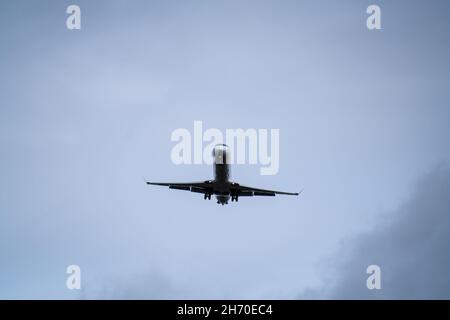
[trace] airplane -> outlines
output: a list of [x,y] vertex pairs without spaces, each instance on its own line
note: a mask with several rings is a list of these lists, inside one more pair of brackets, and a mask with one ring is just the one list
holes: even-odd
[[201,182],[173,183],[145,182],[149,185],[166,186],[172,189],[190,191],[196,193],[204,194],[204,199],[211,200],[211,196],[216,195],[217,203],[223,205],[228,204],[230,197],[232,202],[238,202],[239,197],[265,196],[286,195],[293,195],[297,196],[301,193],[283,192],[279,191],[262,189],[244,186],[229,180],[230,176],[230,168],[229,161],[230,153],[227,145],[223,144],[215,146],[213,150],[214,164],[214,180],[209,180]]

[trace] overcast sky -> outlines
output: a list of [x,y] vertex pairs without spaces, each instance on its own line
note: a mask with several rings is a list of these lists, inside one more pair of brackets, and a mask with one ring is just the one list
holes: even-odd
[[[450,190],[450,90],[449,1],[204,1],[11,1],[0,4],[0,298],[61,299],[134,298],[246,298],[450,298],[449,202]],[[300,197],[247,198],[223,207],[197,194],[144,185],[146,181],[199,181],[212,178],[213,170],[209,165],[174,165],[170,159],[172,131],[180,127],[193,131],[193,121],[202,120],[204,128],[280,129],[280,170],[276,176],[261,176],[258,165],[233,165],[232,179],[245,185],[291,191],[305,190]],[[66,28],[66,7],[74,2],[82,8],[82,29],[70,31]],[[382,30],[369,31],[366,26],[366,8],[375,2],[382,8]],[[66,266],[78,264],[82,271],[82,291],[66,289]],[[378,264],[382,271],[382,290],[368,290],[365,286],[369,264]]]

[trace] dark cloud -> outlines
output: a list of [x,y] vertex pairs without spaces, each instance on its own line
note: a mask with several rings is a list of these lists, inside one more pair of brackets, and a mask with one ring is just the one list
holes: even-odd
[[[365,299],[450,299],[450,171],[448,166],[440,166],[419,180],[410,198],[396,210],[383,216],[385,220],[377,228],[370,232],[344,241],[340,252],[326,268],[325,285],[317,290],[305,290],[300,298]],[[380,265],[382,290],[368,290],[366,286],[366,269],[368,265]]]

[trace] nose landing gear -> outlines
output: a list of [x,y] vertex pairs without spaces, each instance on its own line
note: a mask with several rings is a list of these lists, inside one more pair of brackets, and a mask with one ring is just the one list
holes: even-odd
[[232,195],[231,198],[232,203],[234,201],[238,202],[238,196],[236,195]]
[[211,200],[211,194],[205,193],[204,196],[204,200],[209,199],[207,200]]

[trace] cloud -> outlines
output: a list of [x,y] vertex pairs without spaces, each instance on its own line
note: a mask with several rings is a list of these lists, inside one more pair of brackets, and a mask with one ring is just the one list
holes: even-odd
[[[379,224],[373,231],[344,241],[338,255],[327,262],[325,284],[319,288],[306,290],[301,294],[300,298],[364,299],[450,299],[450,169],[444,165],[437,168],[420,179],[417,184],[413,193],[407,201],[396,210],[384,216],[385,221]],[[366,286],[366,268],[370,265],[378,265],[381,269],[381,290],[368,290]]]

